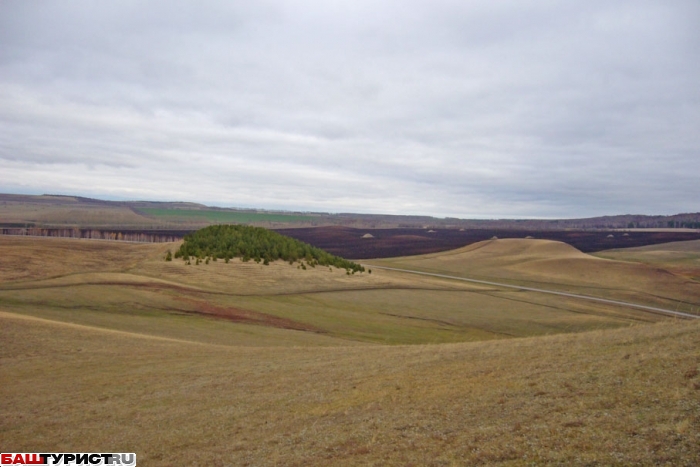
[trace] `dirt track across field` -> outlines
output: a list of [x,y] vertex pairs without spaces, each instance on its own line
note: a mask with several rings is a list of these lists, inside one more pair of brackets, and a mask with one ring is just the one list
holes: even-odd
[[443,278],[487,285],[555,295],[579,299],[587,300],[634,308],[654,313],[659,313],[687,319],[700,319],[700,316],[666,309],[636,304],[617,300],[613,300],[590,296],[550,290],[528,287],[474,279],[456,276],[441,274],[424,272],[405,269],[378,266],[368,264],[362,264],[368,268],[381,269],[413,274]]

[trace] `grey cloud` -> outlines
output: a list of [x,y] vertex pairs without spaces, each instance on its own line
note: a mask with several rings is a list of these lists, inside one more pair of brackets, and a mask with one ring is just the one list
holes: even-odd
[[123,198],[184,199],[218,204],[278,208],[492,217],[579,216],[629,212],[664,213],[696,210],[700,114],[700,35],[697,28],[700,9],[694,1],[500,2],[263,2],[44,2],[41,9],[30,3],[10,0],[0,4],[0,188],[99,195]]

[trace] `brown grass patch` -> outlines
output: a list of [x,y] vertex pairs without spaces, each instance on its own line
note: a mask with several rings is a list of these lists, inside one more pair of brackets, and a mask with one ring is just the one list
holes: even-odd
[[302,331],[319,332],[324,332],[319,328],[291,320],[263,313],[232,307],[224,307],[216,306],[206,301],[189,298],[180,299],[194,306],[194,312],[209,316],[212,316],[236,322],[248,323]]

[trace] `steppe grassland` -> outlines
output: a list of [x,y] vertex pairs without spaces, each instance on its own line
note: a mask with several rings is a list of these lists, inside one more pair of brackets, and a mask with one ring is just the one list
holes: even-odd
[[602,258],[622,261],[639,262],[663,268],[696,281],[700,281],[700,241],[689,241],[677,242],[634,248],[612,250],[608,250],[594,254]]
[[[700,343],[698,322],[668,320],[654,325],[628,326],[651,316],[617,308],[577,310],[589,305],[529,294],[385,272],[351,276],[318,268],[301,271],[287,264],[215,263],[197,266],[161,260],[170,245],[140,245],[70,240],[0,238],[0,360],[2,364],[0,402],[3,449],[14,451],[130,451],[148,465],[336,465],[340,463],[357,465],[586,464],[696,465],[700,460]],[[207,311],[199,302],[221,309],[245,302],[260,312],[293,315],[298,306],[308,304],[330,324],[347,313],[358,321],[352,331],[375,327],[376,336],[344,336],[228,321],[184,313]],[[358,345],[358,339],[427,342],[447,329],[463,340],[495,337],[470,335],[460,318],[472,323],[478,315],[487,325],[520,327],[577,317],[583,328],[617,326],[621,329],[541,337],[455,344],[399,346]],[[281,277],[265,284],[252,271]],[[382,314],[393,307],[404,312],[398,317]],[[282,295],[272,295],[278,287],[288,287]],[[362,310],[374,303],[375,313]],[[566,331],[553,325],[548,332]]]
[[[336,339],[326,335],[210,318],[199,315],[199,303],[207,303],[207,290],[158,277],[160,265],[168,249],[173,250],[179,244],[140,244],[86,240],[14,237],[0,237],[0,309],[59,321],[90,325],[104,328],[212,343],[246,345],[337,345]],[[156,265],[150,276],[131,271],[144,263]],[[176,268],[175,278],[187,274],[186,270]],[[201,282],[206,284],[208,276],[202,268],[203,276]],[[183,296],[192,302],[182,301]]]
[[346,275],[345,270],[320,266],[302,271],[297,266],[278,261],[266,266],[250,261],[245,263],[235,258],[228,264],[221,260],[199,265],[187,265],[181,260],[163,261],[167,251],[175,251],[181,242],[149,244],[87,240],[27,237],[0,236],[0,283],[31,286],[34,281],[55,280],[49,283],[36,282],[37,286],[48,284],[55,285],[77,285],[81,282],[95,281],[98,273],[115,273],[131,275],[133,281],[160,281],[203,290],[244,295],[325,291],[339,289],[357,289],[393,286],[407,286],[416,282],[410,277],[403,279],[394,278],[386,279],[391,275],[367,274]]
[[529,465],[534,464],[579,465],[697,465],[700,460],[700,322],[668,322],[611,330],[501,341],[421,346],[298,347],[281,349],[226,346],[178,341],[57,322],[9,313],[0,313],[0,379],[0,431],[5,452],[136,452],[142,465]]
[[[522,239],[498,239],[477,243],[449,252],[410,257],[373,260],[372,264],[460,276],[583,294],[626,301],[693,313],[700,313],[700,281],[678,273],[678,269],[689,263],[695,265],[700,252],[700,242],[683,242],[686,246],[676,247],[659,246],[617,251],[600,253],[595,256],[585,254],[564,243],[544,240]],[[670,268],[660,268],[658,264],[644,264],[635,258],[648,258],[661,255],[668,260],[665,264]],[[674,254],[658,252],[673,250]]]
[[377,270],[372,273],[348,275],[342,270],[320,267],[303,269],[278,261],[268,266],[235,260],[227,264],[222,260],[199,265],[187,265],[182,261],[164,262],[165,251],[177,249],[178,243],[141,245],[111,242],[0,237],[0,309],[61,321],[205,342],[241,345],[329,345],[360,342],[398,344],[456,342],[540,335],[624,326],[642,321],[653,321],[664,318],[619,307],[455,281]]

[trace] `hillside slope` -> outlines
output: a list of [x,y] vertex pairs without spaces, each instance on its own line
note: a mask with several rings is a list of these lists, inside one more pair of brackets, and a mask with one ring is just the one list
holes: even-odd
[[221,346],[129,334],[0,312],[0,357],[3,366],[0,402],[3,449],[9,452],[100,451],[135,452],[143,465],[532,465],[697,465],[700,461],[700,323],[696,321],[627,327],[622,329],[505,341],[427,346],[374,346],[282,349]]
[[237,259],[203,262],[164,261],[167,251],[177,250],[178,243],[144,245],[97,241],[39,238],[0,237],[0,308],[25,315],[128,332],[143,332],[179,340],[196,330],[196,341],[229,345],[354,345],[360,343],[395,344],[418,344],[473,341],[575,332],[663,320],[669,318],[624,307],[486,285],[459,283],[455,281],[380,270],[359,274],[348,274],[345,270],[309,264],[305,270],[287,262],[273,261],[267,266]]
[[694,281],[700,281],[700,241],[696,240],[692,241],[684,241],[667,243],[642,247],[601,251],[596,254],[596,256],[609,259],[640,262],[654,266],[663,268]]
[[[318,266],[304,270],[277,260],[268,266],[236,260],[195,264],[163,260],[180,243],[144,245],[97,241],[0,237],[0,430],[4,450],[18,452],[136,452],[142,465],[658,465],[699,465],[700,454],[700,320],[676,320],[627,308],[495,286],[382,270],[360,275]],[[696,282],[647,264],[593,258],[561,243],[498,240],[439,255],[394,259],[395,264],[459,275],[490,274],[500,280],[625,295],[642,302],[657,293],[654,273],[665,280],[666,294],[693,292]],[[650,290],[639,290],[642,279]]]
[[519,284],[615,299],[632,301],[641,300],[641,304],[664,307],[700,314],[700,281],[693,280],[658,266],[637,262],[606,259],[582,253],[569,245],[559,242],[531,239],[492,239],[448,252],[420,256],[374,260],[368,263],[393,267],[410,269]]

